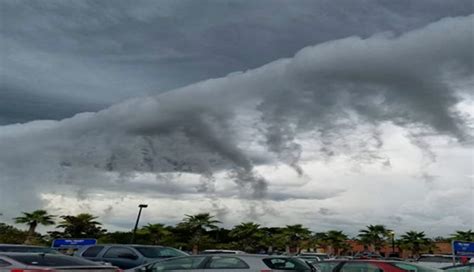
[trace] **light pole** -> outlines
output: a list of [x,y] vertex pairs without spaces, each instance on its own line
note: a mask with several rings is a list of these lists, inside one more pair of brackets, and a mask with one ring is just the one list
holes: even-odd
[[133,231],[131,241],[132,245],[135,241],[135,237],[139,222],[141,214],[143,208],[147,208],[149,206],[146,204],[139,204],[139,210],[135,225]]
[[395,250],[395,238],[394,240],[395,233],[394,231],[390,231],[392,246],[392,256],[394,256]]

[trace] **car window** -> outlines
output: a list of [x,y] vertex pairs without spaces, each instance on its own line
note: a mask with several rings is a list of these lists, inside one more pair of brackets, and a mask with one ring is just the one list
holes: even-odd
[[343,265],[340,271],[341,272],[381,272],[384,270],[380,268],[373,264],[367,263],[354,263],[348,262]]
[[151,265],[150,270],[153,271],[159,271],[180,270],[193,269],[197,269],[204,260],[207,257],[201,256],[188,256],[190,257],[185,257],[175,258],[163,261],[158,262]]
[[318,268],[319,268],[319,271],[324,272],[332,272],[335,267],[340,263],[338,262],[320,262],[318,263],[314,263],[313,265]]
[[123,247],[111,247],[104,255],[105,258],[123,258],[124,255],[136,256],[136,254],[131,250],[127,248]]
[[238,258],[234,257],[228,257],[214,256],[216,257],[212,257],[206,266],[206,268],[215,269],[246,269],[250,267],[245,263],[245,262]]
[[48,255],[38,254],[36,255],[8,255],[8,257],[14,260],[26,265],[37,266],[48,266],[52,267],[63,266],[86,266],[97,265],[90,261],[83,259],[74,257],[59,255]]
[[280,258],[276,257],[278,258],[269,258],[263,259],[263,261],[269,268],[277,270],[291,270],[304,271],[308,271],[312,269],[302,261],[300,261],[296,259],[290,258]]
[[105,247],[101,246],[92,246],[87,249],[82,253],[82,257],[96,257],[99,253]]
[[5,261],[0,259],[0,267],[4,267],[12,265],[11,264]]
[[177,257],[186,256],[187,254],[183,252],[173,248],[163,247],[154,247],[148,246],[150,247],[133,247],[138,251],[144,256],[148,258],[162,258]]

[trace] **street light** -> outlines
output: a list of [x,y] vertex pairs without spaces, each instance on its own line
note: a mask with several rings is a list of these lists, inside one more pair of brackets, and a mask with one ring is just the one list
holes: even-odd
[[139,210],[135,225],[133,231],[131,241],[132,245],[135,241],[135,237],[139,222],[141,214],[141,212],[143,208],[147,208],[149,206],[146,204],[138,204]]
[[394,231],[390,231],[390,233],[392,241],[392,256],[394,256],[395,250],[395,238],[394,240],[395,233]]

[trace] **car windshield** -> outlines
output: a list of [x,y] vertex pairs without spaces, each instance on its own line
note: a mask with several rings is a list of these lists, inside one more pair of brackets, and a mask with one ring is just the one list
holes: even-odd
[[19,246],[1,246],[0,248],[0,252],[19,252],[38,253],[55,253],[53,254],[59,253],[55,250],[50,248],[44,247],[37,247]]
[[164,247],[152,247],[148,246],[150,247],[133,247],[137,250],[145,257],[148,258],[165,258],[174,257],[187,256],[187,254],[183,252],[176,249]]
[[74,257],[59,255],[49,255],[39,254],[31,255],[5,255],[8,257],[18,262],[22,263],[26,265],[35,266],[46,266],[50,267],[71,266],[97,266],[97,264],[83,259]]

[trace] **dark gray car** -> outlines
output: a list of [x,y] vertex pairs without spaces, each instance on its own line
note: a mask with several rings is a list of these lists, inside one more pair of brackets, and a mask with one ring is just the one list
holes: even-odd
[[8,244],[0,244],[0,252],[13,252],[34,253],[42,253],[59,254],[59,252],[51,248],[45,247],[28,245]]
[[110,245],[96,245],[84,247],[79,250],[75,253],[75,256],[86,258],[92,261],[109,263],[120,268],[125,269],[136,267],[156,260],[182,256],[187,256],[188,254],[177,249],[169,247],[157,246],[135,245],[128,245],[112,244]]

